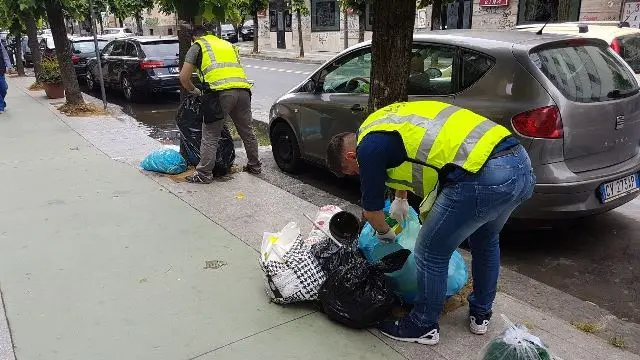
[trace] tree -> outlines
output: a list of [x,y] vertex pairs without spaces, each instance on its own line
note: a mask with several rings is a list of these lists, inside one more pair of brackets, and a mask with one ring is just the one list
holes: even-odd
[[[60,69],[62,81],[65,89],[66,101],[67,105],[83,105],[84,101],[79,86],[71,58],[72,57],[70,45],[67,36],[64,18],[64,8],[62,0],[44,0],[45,7],[55,46],[56,54]],[[71,6],[66,9],[74,9]],[[67,0],[68,4],[73,1]]]
[[[298,30],[299,46],[300,50],[299,55],[300,58],[304,58],[304,41],[302,31],[302,23],[301,16],[309,16],[309,11],[304,0],[292,0],[291,6],[292,10],[296,13]],[[255,28],[255,23],[254,26]]]
[[416,2],[411,0],[396,1],[377,0],[373,2],[373,29],[372,52],[371,87],[369,102],[369,111],[373,111],[395,102],[407,100],[407,80],[409,76],[410,60],[416,9]]
[[107,0],[110,11],[119,19],[121,28],[123,25],[123,19],[130,17],[134,17],[136,21],[137,31],[141,35],[143,31],[142,18],[142,11],[154,7],[154,0]]
[[367,3],[371,3],[371,0],[341,0],[341,6],[346,9],[350,8],[358,15],[359,25],[359,37],[358,41],[363,42],[365,37],[366,25],[366,9]]
[[245,0],[241,5],[242,12],[249,15],[252,19],[254,24],[253,53],[259,53],[258,39],[259,35],[258,20],[258,12],[266,10],[269,5],[269,0]]

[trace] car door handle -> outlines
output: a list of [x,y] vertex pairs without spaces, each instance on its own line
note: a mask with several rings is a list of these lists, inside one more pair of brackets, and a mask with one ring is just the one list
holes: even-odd
[[350,109],[355,112],[360,112],[365,110],[366,109],[359,104],[354,104]]

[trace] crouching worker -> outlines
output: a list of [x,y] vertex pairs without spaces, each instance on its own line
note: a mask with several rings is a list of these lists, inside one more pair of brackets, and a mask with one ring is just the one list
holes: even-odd
[[343,133],[331,138],[327,152],[328,167],[338,175],[360,175],[364,216],[373,227],[381,241],[394,242],[395,234],[386,222],[383,212],[386,186],[395,189],[395,198],[391,207],[391,216],[400,222],[406,218],[409,207],[407,199],[408,191],[424,199],[420,207],[423,225],[416,242],[415,259],[417,267],[418,295],[413,310],[402,320],[382,323],[379,328],[385,335],[397,340],[432,345],[439,343],[439,317],[446,299],[448,264],[453,252],[467,238],[473,255],[473,292],[468,296],[470,331],[476,334],[485,334],[492,314],[492,305],[495,297],[500,265],[499,234],[510,215],[519,205],[532,196],[535,179],[528,154],[508,129],[466,109],[435,101],[419,101],[393,104],[370,114],[356,133]]

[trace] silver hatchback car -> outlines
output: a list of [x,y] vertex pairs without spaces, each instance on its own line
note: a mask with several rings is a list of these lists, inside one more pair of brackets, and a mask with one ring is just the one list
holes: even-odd
[[[533,162],[538,182],[533,198],[516,211],[513,217],[523,219],[562,219],[582,217],[610,210],[630,201],[640,194],[640,97],[638,85],[631,68],[602,40],[562,35],[509,31],[448,30],[414,36],[410,75],[408,82],[410,100],[434,99],[467,108],[510,128],[526,148]],[[288,172],[296,171],[304,159],[324,165],[327,142],[337,133],[356,130],[366,116],[371,64],[371,43],[365,42],[346,50],[324,65],[302,83],[277,100],[270,110],[270,133],[274,158],[281,169]]]

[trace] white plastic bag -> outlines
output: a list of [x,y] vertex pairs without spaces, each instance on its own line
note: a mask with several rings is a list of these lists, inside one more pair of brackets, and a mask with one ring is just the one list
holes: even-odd
[[261,261],[271,261],[284,262],[284,255],[290,250],[294,243],[301,235],[300,229],[295,222],[289,222],[279,233],[264,233],[261,248]]
[[506,324],[506,328],[502,334],[494,339],[486,345],[480,356],[479,360],[561,360],[552,355],[546,345],[536,336],[530,333],[524,325],[517,325],[513,323],[504,315],[501,316]]
[[[329,232],[329,222],[333,215],[343,210],[339,207],[334,205],[327,205],[320,208],[316,214],[315,223],[321,227],[328,235]],[[312,229],[304,243],[309,246],[311,246],[321,242],[329,238],[323,232],[315,227],[312,227]]]

